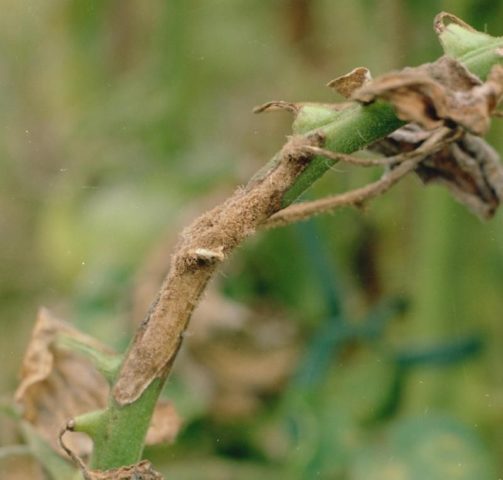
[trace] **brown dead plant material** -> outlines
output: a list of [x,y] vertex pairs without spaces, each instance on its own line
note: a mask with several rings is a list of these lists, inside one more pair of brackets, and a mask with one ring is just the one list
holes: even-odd
[[442,12],[435,16],[434,23],[434,31],[439,35],[444,32],[448,24],[452,23],[462,27],[468,31],[477,32],[475,29],[458,17],[450,13],[446,12]]
[[334,89],[341,95],[346,98],[351,98],[355,90],[360,88],[371,80],[371,75],[369,70],[364,67],[357,67],[347,74],[340,76],[328,82],[327,86]]
[[[481,138],[465,132],[460,138],[427,156],[418,165],[415,171],[424,183],[436,183],[445,186],[456,199],[481,219],[487,219],[493,216],[503,198],[503,168],[498,153],[486,142]],[[409,151],[416,148],[432,135],[432,131],[427,131],[415,124],[408,124],[372,146],[371,149],[386,155],[394,155],[398,152]]]
[[458,125],[476,135],[482,135],[487,132],[490,122],[490,117],[503,93],[503,66],[497,65],[493,67],[486,82],[483,83],[460,63],[451,57],[444,56],[435,62],[387,74],[367,83],[353,92],[352,98],[363,103],[369,103],[379,99],[385,100],[394,105],[398,117],[403,120],[416,123],[427,129],[433,129],[445,125],[449,126]]
[[155,471],[149,461],[143,460],[137,464],[133,465],[105,471],[88,470],[84,479],[87,480],[163,480],[163,476],[159,472]]
[[[52,316],[48,310],[42,308],[39,312],[30,343],[27,348],[22,366],[22,378],[14,398],[23,408],[23,416],[49,443],[54,449],[60,453],[57,440],[57,434],[61,426],[71,417],[100,408],[106,405],[109,388],[105,379],[93,366],[90,361],[73,352],[57,349],[54,345],[57,335],[62,333],[73,337],[99,350],[108,352],[103,345]],[[71,447],[84,455],[90,453],[92,446],[91,440],[83,434],[75,434],[71,440]]]
[[[62,454],[58,442],[58,432],[68,419],[92,411],[102,409],[107,405],[107,400],[110,389],[108,383],[102,375],[94,366],[90,360],[75,352],[61,346],[57,341],[62,334],[103,353],[112,355],[113,351],[93,338],[84,334],[62,321],[56,318],[46,308],[41,308],[22,364],[21,381],[14,398],[22,407],[23,418],[31,424],[53,449]],[[181,420],[170,402],[159,402],[147,435],[147,443],[172,442],[180,429]],[[77,432],[68,440],[72,450],[85,457],[91,452],[92,442],[86,435]]]
[[155,378],[163,378],[168,372],[179,348],[189,319],[208,281],[221,261],[225,258],[247,237],[254,233],[259,226],[273,214],[281,209],[281,199],[308,164],[313,155],[301,149],[306,146],[321,146],[323,138],[318,134],[307,137],[291,137],[278,155],[271,169],[250,181],[246,187],[238,189],[227,201],[202,216],[184,231],[171,261],[170,270],[157,298],[139,329],[124,362],[113,392],[115,399],[121,406],[135,401]]

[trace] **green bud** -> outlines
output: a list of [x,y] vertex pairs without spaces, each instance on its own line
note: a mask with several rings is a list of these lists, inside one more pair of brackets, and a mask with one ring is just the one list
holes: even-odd
[[445,54],[456,58],[461,62],[472,72],[483,79],[486,78],[492,66],[503,61],[503,37],[494,37],[482,32],[477,31],[454,15],[444,12],[442,12],[435,17],[434,28],[438,36],[444,50]]

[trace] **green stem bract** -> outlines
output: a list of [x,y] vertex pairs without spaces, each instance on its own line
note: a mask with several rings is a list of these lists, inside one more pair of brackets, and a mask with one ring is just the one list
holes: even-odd
[[136,463],[141,459],[146,435],[155,406],[164,383],[162,379],[155,379],[137,400],[129,405],[121,406],[116,403],[112,395],[107,410],[102,413],[102,418],[98,425],[93,425],[91,434],[94,444],[91,467],[100,470],[106,470]]
[[95,410],[78,416],[73,419],[74,423],[73,431],[85,433],[94,438],[97,434],[100,428],[103,423],[108,412],[107,410]]

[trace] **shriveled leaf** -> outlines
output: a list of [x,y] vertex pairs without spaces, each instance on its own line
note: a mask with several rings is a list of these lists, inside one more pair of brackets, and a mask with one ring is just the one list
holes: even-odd
[[[58,434],[67,421],[82,414],[105,408],[110,388],[107,382],[89,359],[56,343],[58,336],[62,334],[105,354],[113,353],[107,347],[55,317],[47,309],[40,309],[35,327],[23,361],[21,382],[16,392],[15,399],[22,408],[23,417],[54,450],[64,455],[58,443]],[[158,439],[172,440],[176,435],[180,426],[180,421],[172,405],[161,405],[160,410],[155,415],[154,433],[150,434],[151,441]],[[92,441],[86,434],[75,432],[67,439],[68,447],[82,458],[88,456],[92,449]]]
[[145,460],[133,465],[119,468],[105,471],[89,470],[83,472],[85,480],[163,480],[163,476],[158,472],[153,469],[151,463]]
[[263,396],[276,393],[282,388],[294,369],[298,358],[298,347],[297,330],[287,318],[278,313],[269,312],[265,314],[244,309],[242,313],[247,313],[238,324],[236,320],[225,325],[221,321],[208,325],[204,319],[206,312],[211,319],[211,313],[206,302],[195,313],[192,328],[195,333],[188,338],[185,362],[191,361],[192,370],[198,370],[207,382],[207,388],[212,392],[210,396],[212,413],[220,417],[235,417],[252,414],[262,403]]
[[225,338],[216,339],[193,350],[195,357],[205,366],[213,381],[217,393],[213,398],[212,412],[221,417],[233,417],[252,414],[261,403],[261,397],[265,394],[271,394],[278,391],[282,387],[296,365],[298,350],[295,345],[289,345],[261,348],[247,334],[239,339]]
[[416,171],[419,176],[425,183],[434,182],[445,185],[456,199],[466,206],[471,212],[485,219],[492,217],[501,202],[503,193],[503,168],[500,162],[499,156],[493,148],[481,138],[467,134],[462,139],[427,159],[419,165]]
[[[503,198],[503,168],[498,153],[483,139],[465,132],[457,141],[447,145],[433,154],[426,157],[416,168],[416,172],[423,182],[440,184],[445,186],[458,201],[464,205],[473,213],[482,219],[486,219],[493,216]],[[411,151],[430,137],[431,133],[414,124],[408,124],[372,146],[372,149],[386,155],[394,155],[398,153]]]
[[[14,397],[23,408],[23,416],[50,444],[55,450],[60,451],[57,439],[59,429],[70,418],[106,405],[108,390],[108,384],[90,361],[75,353],[65,350],[55,349],[54,342],[58,334],[62,333],[76,338],[91,345],[98,350],[106,348],[95,340],[79,332],[74,328],[52,316],[48,310],[41,308],[22,365],[22,379]],[[75,434],[69,441],[70,447],[84,455],[89,453],[92,447],[91,440],[83,434]]]
[[379,99],[385,100],[394,105],[398,117],[403,120],[417,123],[427,129],[433,129],[443,125],[452,126],[458,125],[475,134],[481,135],[487,132],[490,122],[490,117],[503,93],[503,67],[499,65],[494,66],[486,82],[483,83],[456,60],[445,55],[435,62],[384,75],[367,83],[353,93],[352,98],[364,103],[369,103]]
[[371,80],[371,75],[369,70],[364,67],[357,67],[347,74],[340,76],[330,81],[327,85],[328,86],[334,89],[341,95],[346,98],[350,98],[355,90],[361,87]]

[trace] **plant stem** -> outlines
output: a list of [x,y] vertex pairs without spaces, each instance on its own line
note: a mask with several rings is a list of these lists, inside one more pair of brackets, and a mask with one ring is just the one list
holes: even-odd
[[[246,188],[239,190],[223,204],[199,218],[193,225],[183,232],[182,239],[173,256],[169,272],[156,301],[139,329],[126,354],[112,390],[110,401],[102,423],[93,438],[95,445],[92,461],[92,467],[104,470],[134,463],[140,458],[146,433],[155,405],[179,348],[192,311],[207,283],[219,264],[240,243],[273,214],[296,200],[307,188],[330,168],[334,161],[318,156],[300,154],[298,147],[313,145],[337,152],[352,153],[391,133],[404,123],[396,117],[392,106],[378,101],[366,106],[356,104],[344,110],[331,122],[320,127],[304,124],[302,134],[292,138],[261,172],[259,176],[252,179]],[[491,40],[484,45],[478,44],[458,58],[475,74],[486,76],[492,65],[502,60],[496,49],[503,46],[503,40],[487,37]]]
[[137,401],[122,407],[111,397],[108,408],[104,413],[103,419],[98,425],[96,431],[92,436],[94,443],[94,447],[91,468],[102,470],[133,464],[140,460],[143,451],[144,441],[155,405],[164,383],[161,379],[155,379],[148,387]]

